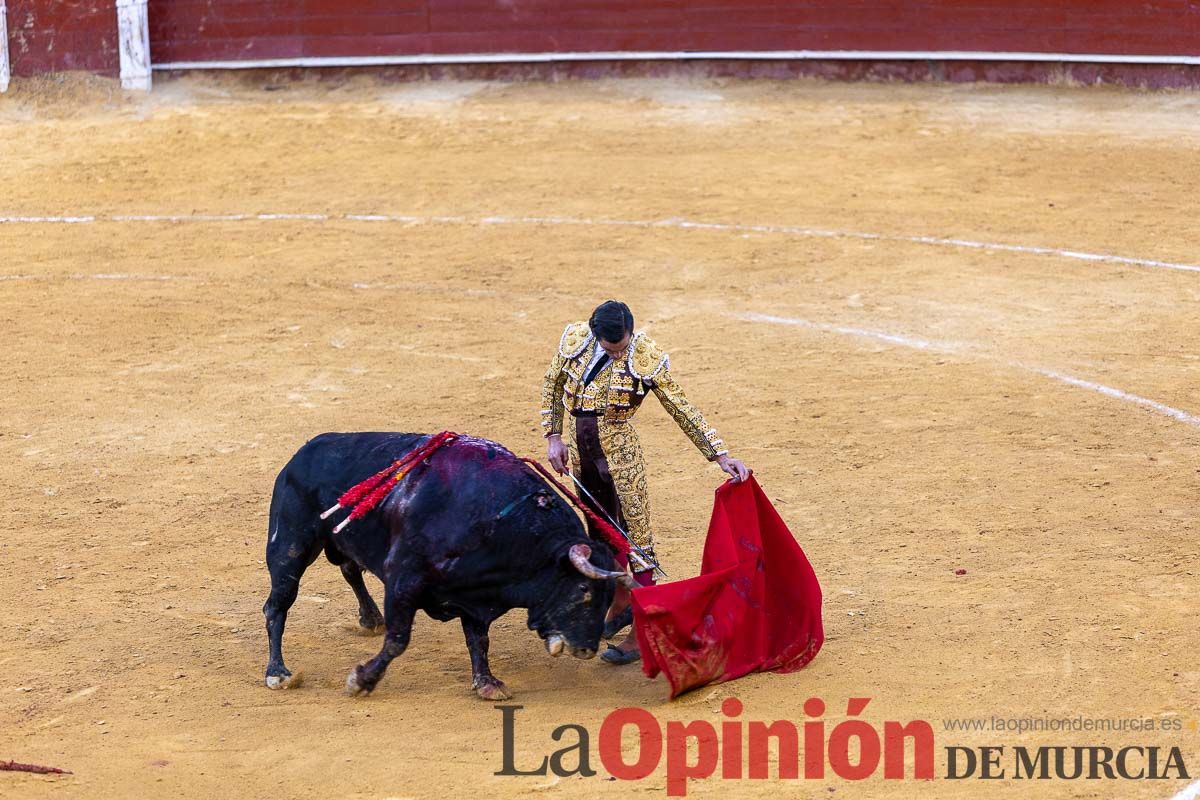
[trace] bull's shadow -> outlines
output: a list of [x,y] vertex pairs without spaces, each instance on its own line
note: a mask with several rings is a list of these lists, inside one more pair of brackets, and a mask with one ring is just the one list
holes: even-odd
[[[265,685],[282,689],[294,683],[281,654],[286,615],[297,597],[301,576],[322,552],[338,567],[359,600],[359,626],[373,632],[383,625],[384,641],[380,653],[348,674],[347,689],[354,694],[373,691],[389,665],[408,645],[415,613],[420,610],[441,621],[460,618],[471,659],[474,689],[484,700],[508,699],[508,688],[492,674],[488,662],[489,626],[511,608],[528,608],[528,627],[539,635],[552,656],[565,652],[587,659],[596,653],[617,580],[632,586],[630,575],[619,571],[609,544],[590,539],[575,512],[530,468],[499,443],[471,437],[458,437],[415,466],[373,511],[334,534],[338,516],[323,521],[320,512],[334,505],[343,490],[382,470],[429,441],[429,435],[406,433],[324,433],[304,444],[276,478],[270,511],[266,560],[272,588],[264,607],[270,646]],[[384,607],[382,613],[363,583],[364,569],[384,583]]]

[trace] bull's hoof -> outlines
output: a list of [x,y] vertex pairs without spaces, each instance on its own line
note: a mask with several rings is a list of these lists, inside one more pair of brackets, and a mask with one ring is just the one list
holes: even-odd
[[346,680],[346,692],[352,696],[356,696],[366,694],[370,694],[374,688],[374,684],[369,684],[362,672],[362,668],[359,666],[354,668],[349,674]]
[[508,691],[504,683],[496,679],[476,681],[474,688],[481,699],[492,701],[501,701],[510,699],[511,695]]
[[268,688],[273,690],[298,688],[303,683],[303,677],[302,673],[291,673],[285,671],[285,674],[269,675],[265,678],[265,683]]
[[385,632],[385,621],[383,615],[377,610],[372,609],[368,611],[360,611],[358,623],[361,632],[365,635],[378,635]]

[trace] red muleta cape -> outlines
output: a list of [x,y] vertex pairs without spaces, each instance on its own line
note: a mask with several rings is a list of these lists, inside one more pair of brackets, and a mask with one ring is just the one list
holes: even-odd
[[632,601],[644,673],[650,678],[664,672],[671,686],[671,697],[708,683],[727,681],[755,671],[791,672],[802,668],[816,656],[823,642],[820,586],[807,558],[753,476],[743,483],[727,482],[717,489],[699,577],[633,590]]

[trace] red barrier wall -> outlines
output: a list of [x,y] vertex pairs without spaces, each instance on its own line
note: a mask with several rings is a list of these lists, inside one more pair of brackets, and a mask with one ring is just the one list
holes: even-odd
[[401,0],[150,0],[152,57],[155,62],[292,58],[303,56],[334,56],[656,50],[946,50],[1165,55],[1200,55],[1200,0],[905,0],[792,2],[761,0]]
[[119,57],[116,12],[113,0],[7,0],[7,24],[9,35],[10,64],[13,76],[26,76],[55,71],[84,70],[114,76],[119,73]]
[[[235,61],[306,57],[622,51],[696,51],[857,50],[1020,52],[1200,56],[1200,0],[814,0],[350,0],[148,0],[153,63]],[[120,70],[114,0],[7,0],[12,73],[19,76],[59,70],[87,70],[115,76]],[[1063,70],[1052,64],[993,62],[926,61],[712,62],[701,67],[708,74],[778,77],[802,75],[849,78],[1034,81],[1063,77]],[[1158,85],[1200,85],[1200,68],[1184,66],[1116,66],[1075,64],[1064,72],[1084,82],[1109,81]],[[672,65],[610,63],[489,68],[496,77],[654,73],[677,69]],[[429,68],[427,74],[460,74],[451,69]]]

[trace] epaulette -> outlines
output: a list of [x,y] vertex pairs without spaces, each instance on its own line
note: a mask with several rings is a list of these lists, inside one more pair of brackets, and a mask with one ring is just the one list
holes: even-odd
[[631,356],[629,360],[629,369],[635,378],[651,383],[657,375],[664,369],[669,367],[669,355],[664,352],[648,337],[643,332],[635,334],[630,345]]
[[560,340],[559,351],[564,358],[573,358],[581,354],[594,339],[587,322],[576,322],[567,325]]

